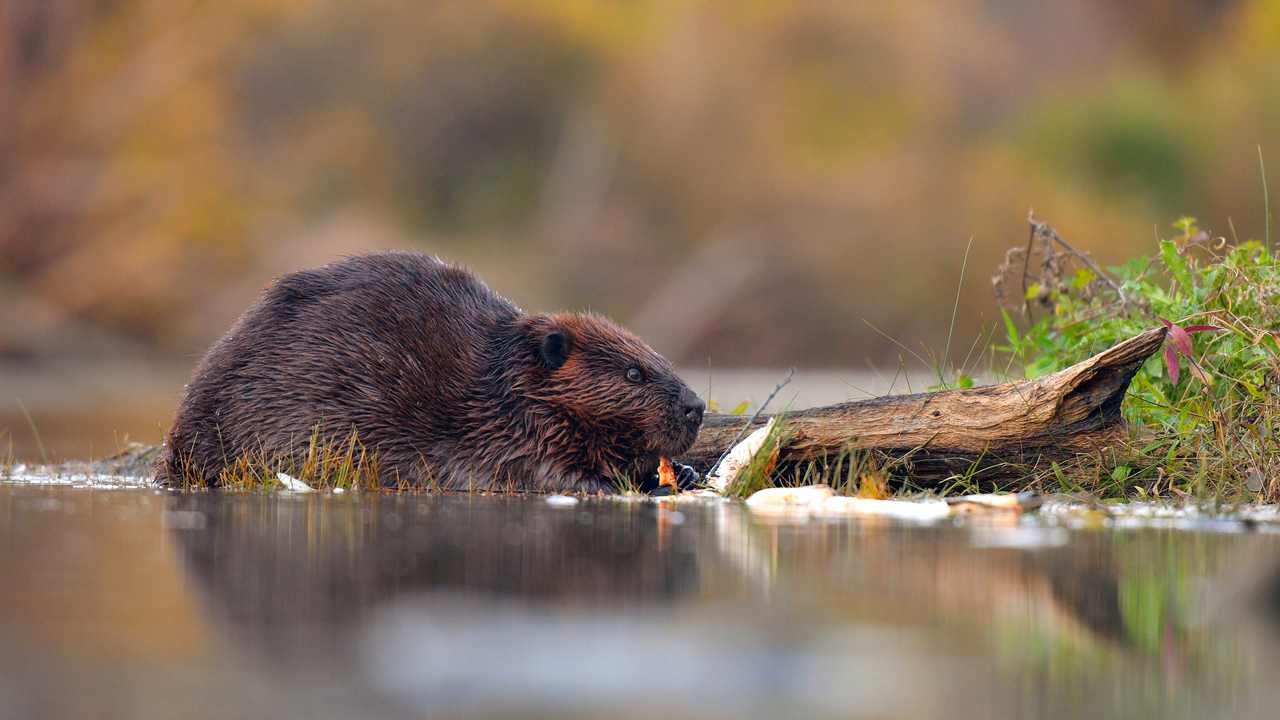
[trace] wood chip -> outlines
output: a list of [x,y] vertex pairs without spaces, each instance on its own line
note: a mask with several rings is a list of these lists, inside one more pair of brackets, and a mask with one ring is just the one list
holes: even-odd
[[679,490],[677,481],[677,477],[673,467],[672,462],[669,457],[661,457],[658,468],[659,486],[669,486],[674,492]]

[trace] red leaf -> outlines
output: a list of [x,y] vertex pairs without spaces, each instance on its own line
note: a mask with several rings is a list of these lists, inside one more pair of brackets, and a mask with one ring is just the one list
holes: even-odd
[[1221,327],[1212,325],[1194,325],[1185,327],[1184,330],[1189,334],[1200,332],[1221,330]]
[[1161,321],[1165,324],[1168,329],[1168,342],[1172,344],[1177,351],[1187,357],[1191,357],[1193,353],[1193,349],[1191,338],[1183,328],[1161,317]]
[[1179,377],[1179,365],[1177,357],[1172,346],[1166,344],[1164,348],[1164,358],[1170,380],[1176,387]]

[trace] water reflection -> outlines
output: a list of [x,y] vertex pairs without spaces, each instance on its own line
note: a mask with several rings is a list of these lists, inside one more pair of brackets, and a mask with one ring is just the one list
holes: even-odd
[[927,527],[869,521],[798,521],[752,517],[739,505],[588,500],[569,508],[513,497],[162,494],[146,489],[107,491],[0,485],[0,574],[0,683],[0,716],[162,717],[160,707],[196,717],[242,713],[321,717],[512,716],[937,716],[1266,716],[1276,697],[1267,671],[1280,657],[1280,579],[1276,534],[1188,532],[1174,529],[1076,530],[1047,519]]

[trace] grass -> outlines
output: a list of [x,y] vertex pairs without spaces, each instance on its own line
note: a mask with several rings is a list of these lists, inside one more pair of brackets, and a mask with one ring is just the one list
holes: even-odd
[[1264,238],[1265,246],[1270,252],[1273,248],[1271,237],[1271,216],[1269,198],[1269,191],[1267,181],[1267,177],[1262,149],[1260,144],[1257,148],[1258,154],[1260,176],[1262,185],[1264,209],[1264,223],[1265,231]]
[[27,423],[36,444],[41,457],[43,465],[49,465],[48,453],[43,443],[41,436],[34,420],[23,402],[19,401],[18,405]]
[[850,447],[836,454],[833,461],[825,457],[808,461],[798,465],[793,477],[796,484],[802,485],[821,484],[829,485],[839,494],[867,498],[882,499],[892,494],[889,485],[887,466],[893,464],[877,454],[869,451]]
[[[967,244],[962,262],[960,276],[957,285],[946,342],[942,356],[935,363],[935,370],[940,384],[946,384],[945,375],[943,371],[944,363],[950,359],[951,347],[958,311],[961,294],[963,287],[969,256],[973,243],[973,239],[971,235]],[[968,377],[961,372],[960,377]]]
[[822,484],[831,486],[839,494],[873,498],[884,498],[891,495],[889,477],[894,467],[905,459],[891,460],[878,453],[849,446],[832,456],[791,463],[779,463],[779,453],[793,435],[787,423],[785,413],[780,413],[765,439],[761,448],[724,493],[730,497],[745,498],[765,488]]
[[[309,439],[304,452],[271,455],[263,451],[244,454],[232,460],[220,473],[216,484],[220,489],[232,491],[271,491],[285,489],[278,477],[278,473],[284,473],[317,490],[379,490],[382,486],[381,464],[376,453],[372,452],[362,443],[354,430],[339,441],[324,438],[317,425]],[[183,470],[180,486],[188,490],[208,489],[208,484],[201,474],[188,467]],[[397,484],[398,489],[413,490],[402,481]]]
[[12,436],[8,430],[3,430],[7,447],[6,451],[0,458],[0,477],[9,478],[13,477],[13,470],[17,463]]
[[639,481],[625,473],[615,472],[610,479],[614,484],[616,494],[624,496],[640,496],[645,494]]

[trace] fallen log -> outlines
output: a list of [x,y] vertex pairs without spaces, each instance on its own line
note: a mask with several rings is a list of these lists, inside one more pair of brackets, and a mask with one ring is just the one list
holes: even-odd
[[[966,476],[993,486],[1024,478],[1057,462],[1068,462],[1115,445],[1125,435],[1120,405],[1131,380],[1143,363],[1163,345],[1166,330],[1158,327],[1128,339],[1084,361],[1059,372],[1032,380],[965,389],[886,397],[813,408],[785,414],[787,440],[780,453],[780,461],[787,463],[834,457],[851,450],[871,451],[883,456],[891,473],[921,486],[934,485],[954,476]],[[707,416],[694,446],[681,460],[705,474],[749,421],[743,417],[714,414]],[[754,420],[753,427],[767,423],[768,414]]]

